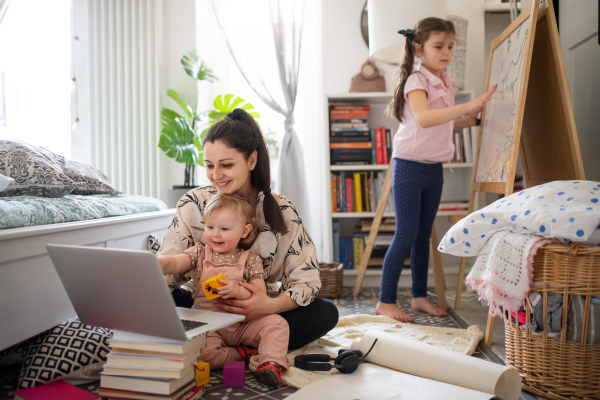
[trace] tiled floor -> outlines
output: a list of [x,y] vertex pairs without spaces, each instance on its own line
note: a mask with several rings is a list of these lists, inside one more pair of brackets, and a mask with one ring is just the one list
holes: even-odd
[[[283,399],[297,390],[287,386],[272,390],[256,381],[251,371],[247,369],[244,388],[225,388],[222,384],[222,370],[211,371],[211,381],[206,386],[206,392],[203,398],[214,400],[226,400],[230,399],[243,400],[278,400]],[[339,309],[340,316],[346,316],[356,314],[373,314],[378,298],[379,290],[372,288],[363,288],[357,298],[353,298],[350,288],[345,288],[341,297],[333,301]],[[447,317],[439,318],[416,312],[410,310],[410,303],[411,299],[410,290],[400,290],[398,296],[398,305],[415,319],[413,323],[432,326],[460,328],[466,328],[467,324],[457,313],[450,309]],[[481,343],[473,356],[493,362],[503,364],[502,360],[493,352]],[[5,400],[14,398],[10,394],[14,385],[7,383],[0,386],[0,400]],[[84,389],[92,391],[98,386],[100,382],[93,382],[78,386]],[[524,391],[519,400],[534,400],[536,397]],[[0,375],[14,373],[7,369],[0,367]],[[435,303],[435,298],[429,299]]]

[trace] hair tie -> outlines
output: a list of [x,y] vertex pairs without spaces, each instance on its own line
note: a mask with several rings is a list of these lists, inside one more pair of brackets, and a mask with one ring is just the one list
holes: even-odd
[[265,189],[263,192],[265,196],[271,193],[271,188],[267,188],[269,189]]
[[241,119],[240,118],[238,114],[234,112],[235,110],[226,115],[226,119],[227,118],[232,121],[236,121]]
[[414,37],[414,31],[411,29],[404,29],[397,32],[400,34],[401,34],[407,38],[407,39],[412,40]]

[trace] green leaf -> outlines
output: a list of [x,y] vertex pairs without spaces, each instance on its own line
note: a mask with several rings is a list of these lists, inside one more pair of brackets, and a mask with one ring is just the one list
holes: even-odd
[[214,82],[218,79],[215,73],[210,69],[206,65],[203,60],[201,60],[197,54],[192,52],[182,57],[181,62],[187,74],[193,78],[199,80],[205,80],[210,82]]
[[173,158],[178,162],[190,165],[198,163],[199,157],[199,148],[193,143],[196,136],[189,123],[186,118],[176,118],[163,125],[159,142],[158,147],[164,151],[168,157]]
[[[204,161],[204,150],[201,141],[201,137],[197,136],[196,137],[193,143],[197,148],[199,152],[199,157],[198,164],[204,167],[205,166]],[[206,130],[204,130],[202,136]]]
[[171,89],[167,91],[168,96],[170,97],[177,102],[190,118],[194,118],[194,111],[192,107],[177,93],[177,91]]
[[164,107],[161,111],[161,119],[166,123],[177,118],[181,118],[183,117],[176,112],[172,110],[165,108]]

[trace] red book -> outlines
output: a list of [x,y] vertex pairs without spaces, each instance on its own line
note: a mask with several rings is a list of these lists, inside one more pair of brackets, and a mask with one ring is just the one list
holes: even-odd
[[353,199],[352,195],[353,189],[353,185],[352,178],[348,177],[347,179],[346,177],[346,211],[349,212],[353,212]]
[[385,127],[381,127],[380,129],[382,141],[382,148],[383,164],[387,165],[389,163],[388,159],[387,150],[387,144],[386,131]]
[[368,149],[372,148],[372,143],[370,142],[333,142],[335,143],[330,143],[330,149]]
[[336,119],[357,118],[367,118],[368,112],[368,110],[331,110],[330,115],[332,119]]
[[380,129],[376,127],[375,131],[376,159],[376,163],[382,165],[380,164],[384,164],[383,152],[382,141],[382,134]]
[[63,381],[55,381],[43,385],[21,390],[15,392],[15,399],[36,400],[95,400],[101,397],[74,386]]
[[337,110],[370,110],[371,106],[369,105],[356,106],[344,105],[334,105],[330,107],[332,108],[330,109]]
[[332,203],[333,211],[335,214],[338,210],[337,209],[337,199],[338,195],[337,186],[337,179],[336,175],[333,175],[333,178],[331,183],[332,185],[332,192],[333,201]]

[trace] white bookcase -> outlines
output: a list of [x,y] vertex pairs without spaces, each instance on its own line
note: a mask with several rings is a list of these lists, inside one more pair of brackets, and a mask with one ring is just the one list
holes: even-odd
[[[337,220],[340,224],[340,238],[353,236],[355,226],[360,224],[360,219],[374,218],[375,212],[355,212],[333,213],[331,207],[331,184],[330,173],[338,171],[385,171],[388,165],[331,165],[329,146],[330,129],[329,106],[341,103],[345,104],[368,105],[372,106],[367,116],[370,129],[384,126],[391,129],[393,134],[398,130],[399,122],[391,117],[387,117],[384,112],[394,93],[380,92],[382,93],[365,93],[331,94],[325,96],[326,114],[324,119],[325,123],[323,130],[326,138],[325,167],[327,187],[326,208],[326,222],[329,234],[328,238],[325,242],[324,257],[333,261],[333,247],[332,222]],[[450,201],[469,200],[473,168],[473,163],[453,163],[444,165],[444,186],[442,196],[442,201]],[[446,277],[447,286],[451,287],[455,286],[459,268],[460,258],[443,255],[444,270]],[[447,216],[465,214],[465,211],[444,211],[438,212],[436,222],[438,229],[438,236],[442,237],[450,226]],[[361,287],[380,287],[381,268],[368,268]],[[354,287],[358,269],[344,271],[344,286]],[[474,94],[472,90],[458,92],[455,99],[457,105],[471,100]],[[410,287],[411,283],[410,274],[410,269],[404,269],[399,283],[400,287]],[[429,283],[433,285],[433,277],[430,264],[430,272]],[[394,213],[385,213],[384,218],[394,217]]]

